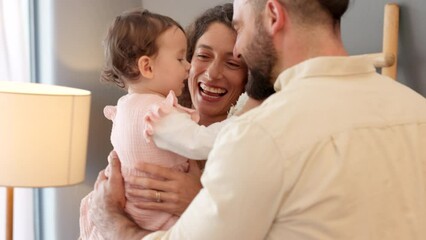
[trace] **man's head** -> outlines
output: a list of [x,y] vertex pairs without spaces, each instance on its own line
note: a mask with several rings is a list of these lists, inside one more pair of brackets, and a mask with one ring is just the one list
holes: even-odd
[[[256,81],[268,81],[272,82],[282,70],[301,61],[313,56],[312,52],[308,53],[306,52],[313,50],[320,52],[322,49],[314,49],[315,45],[306,46],[302,44],[313,40],[311,39],[303,39],[311,33],[319,34],[322,36],[330,36],[323,42],[330,42],[332,48],[334,43],[340,41],[340,19],[348,7],[349,0],[234,0],[234,9],[233,24],[238,33],[237,41],[234,50],[234,55],[241,55],[245,60],[250,70],[252,78]],[[248,88],[252,85],[257,85],[249,81]],[[314,53],[320,56],[321,53]]]
[[[289,16],[300,24],[322,24],[332,22],[332,24],[338,24],[341,18],[346,11],[349,4],[349,0],[276,0],[282,7],[286,8]],[[249,3],[253,8],[255,14],[260,14],[266,7],[268,2],[273,2],[275,1],[261,0],[242,0]]]

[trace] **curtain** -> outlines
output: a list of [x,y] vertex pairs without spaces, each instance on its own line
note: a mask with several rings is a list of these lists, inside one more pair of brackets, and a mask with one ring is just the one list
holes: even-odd
[[8,0],[0,0],[0,79],[2,80],[26,82],[30,81],[30,70],[29,25],[29,7],[28,0],[16,0],[12,1]]
[[[30,53],[29,0],[0,0],[0,81],[10,81],[31,82]],[[34,235],[33,193],[32,189],[14,188],[14,240],[34,240]],[[0,186],[0,240],[5,240],[5,220],[6,216],[5,211],[6,206],[5,199],[6,192],[4,187]]]

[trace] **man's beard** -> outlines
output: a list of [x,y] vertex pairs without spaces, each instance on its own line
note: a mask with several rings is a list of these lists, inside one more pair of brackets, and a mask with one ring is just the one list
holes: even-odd
[[244,57],[245,60],[249,69],[249,74],[248,81],[245,88],[247,95],[257,100],[263,100],[272,95],[275,91],[273,87],[272,70],[277,61],[277,54],[275,48],[274,50],[272,39],[265,30],[259,20],[256,24],[257,32],[258,33],[251,44],[247,47],[245,56]]

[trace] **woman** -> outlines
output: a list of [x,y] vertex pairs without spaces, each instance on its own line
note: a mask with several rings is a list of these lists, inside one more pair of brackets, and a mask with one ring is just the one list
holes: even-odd
[[[233,48],[236,38],[236,33],[232,26],[232,4],[228,3],[209,9],[194,21],[187,31],[189,44],[187,58],[191,65],[188,82],[188,89],[192,107],[198,110],[200,117],[199,124],[208,126],[213,123],[222,121],[226,118],[231,107],[242,93],[247,80],[247,68],[243,60],[233,56]],[[143,185],[145,191],[137,187],[129,189],[133,197],[141,197],[154,199],[150,202],[140,202],[139,207],[146,209],[165,211],[180,216],[202,187],[200,181],[201,172],[193,161],[188,173],[183,173],[154,165],[144,164],[140,166],[140,170],[164,177],[167,181],[162,181],[138,177],[132,179],[135,186]],[[154,201],[158,198],[157,190],[161,192],[161,202]],[[184,100],[180,98],[180,102],[189,102]]]

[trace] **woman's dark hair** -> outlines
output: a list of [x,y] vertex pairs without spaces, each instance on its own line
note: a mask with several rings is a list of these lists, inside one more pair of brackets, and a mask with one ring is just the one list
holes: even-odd
[[[207,30],[212,23],[219,23],[223,24],[233,30],[232,22],[233,12],[233,7],[232,3],[224,3],[226,4],[216,6],[207,10],[195,19],[192,24],[190,24],[186,31],[188,40],[187,61],[190,62],[193,56],[197,42],[199,39]],[[192,107],[191,99],[188,86],[188,82],[186,80],[182,94],[179,98],[179,103],[184,106],[188,107]]]
[[187,29],[187,36],[189,44],[187,54],[187,58],[188,62],[190,62],[194,53],[195,48],[196,44],[199,39],[207,30],[209,26],[213,23],[221,23],[233,30],[232,22],[233,12],[233,7],[232,3],[228,3],[216,6],[207,10],[201,15],[197,18],[195,20]]
[[121,88],[125,88],[125,80],[129,81],[137,78],[140,74],[137,64],[138,59],[142,56],[153,56],[158,52],[158,48],[156,41],[159,36],[168,29],[174,26],[178,27],[184,32],[183,28],[172,18],[151,12],[147,10],[139,9],[124,13],[116,18],[110,27],[104,42],[105,57],[106,59],[104,68],[101,74],[101,80],[114,83]]

